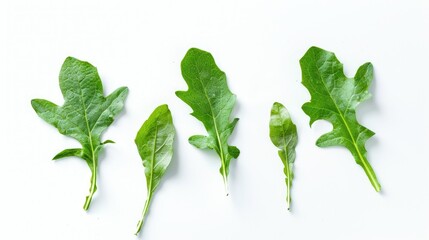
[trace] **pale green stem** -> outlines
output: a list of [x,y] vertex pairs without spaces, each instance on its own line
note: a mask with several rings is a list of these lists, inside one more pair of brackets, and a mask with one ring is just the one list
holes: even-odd
[[144,223],[145,217],[147,214],[147,213],[151,200],[152,193],[149,193],[147,200],[145,202],[144,208],[142,212],[141,219],[138,223],[137,225],[137,229],[135,235],[137,236],[141,230]]
[[229,196],[229,194],[228,181],[226,175],[222,174],[224,183],[225,190],[226,196]]
[[85,211],[88,210],[88,209],[90,205],[94,194],[97,189],[96,182],[97,173],[96,175],[96,170],[94,167],[94,170],[92,170],[91,182],[90,191],[89,195],[87,196],[86,197],[85,203],[83,207]]
[[292,182],[291,175],[291,171],[289,162],[288,155],[286,148],[283,151],[283,152],[285,159],[285,165],[286,179],[287,191],[286,195],[287,209],[290,210],[291,200],[291,180]]
[[375,190],[378,192],[381,190],[381,186],[377,179],[377,178],[374,171],[372,167],[369,163],[364,157],[360,155],[361,156],[362,164],[363,168],[371,183]]
[[287,181],[287,194],[286,198],[287,204],[287,209],[290,210],[291,200],[291,185],[290,183],[291,181],[288,176]]

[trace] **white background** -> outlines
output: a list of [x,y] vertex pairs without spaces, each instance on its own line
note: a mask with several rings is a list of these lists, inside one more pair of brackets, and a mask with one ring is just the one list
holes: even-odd
[[[0,176],[0,239],[80,239],[135,239],[134,232],[146,195],[143,167],[133,141],[139,127],[157,105],[168,103],[172,111],[177,131],[175,155],[169,170],[156,194],[140,239],[165,239],[235,239],[257,240],[264,239],[375,239],[429,239],[429,233],[429,141],[428,106],[429,32],[429,1],[360,0],[356,1],[335,0],[313,1],[308,0],[282,1],[217,0],[101,1],[16,0],[0,2],[0,135],[1,153]],[[89,186],[90,172],[84,161],[72,158],[55,162],[50,160],[60,150],[80,146],[77,142],[60,134],[36,115],[30,105],[31,98],[45,98],[61,105],[63,101],[58,85],[58,75],[62,63],[68,55],[90,62],[98,68],[107,94],[123,85],[131,88],[125,110],[102,137],[118,142],[107,146],[100,160],[98,189],[89,211],[85,213],[82,208]],[[362,170],[354,161],[350,153],[341,148],[319,148],[314,145],[317,138],[332,127],[328,122],[319,121],[310,129],[309,118],[301,111],[301,105],[309,99],[309,94],[301,84],[299,60],[309,47],[315,45],[334,52],[344,64],[346,75],[352,76],[361,64],[371,60],[375,68],[375,79],[371,90],[373,98],[358,107],[358,120],[377,134],[367,142],[368,157],[382,185],[382,193],[376,193]],[[189,135],[205,133],[201,123],[189,115],[191,109],[176,97],[174,91],[187,89],[180,72],[180,61],[191,46],[212,52],[219,66],[227,73],[230,89],[239,97],[234,113],[240,120],[230,143],[241,148],[240,158],[231,164],[230,197],[225,197],[221,175],[218,171],[220,162],[214,153],[197,149],[186,142]],[[299,140],[292,193],[293,205],[291,213],[286,210],[284,177],[281,162],[268,136],[269,111],[274,100],[286,104],[298,128]]]

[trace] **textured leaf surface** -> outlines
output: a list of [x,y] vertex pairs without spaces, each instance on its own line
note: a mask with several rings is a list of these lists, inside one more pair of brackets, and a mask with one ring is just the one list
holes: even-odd
[[162,177],[165,173],[171,161],[173,154],[173,143],[175,134],[175,130],[172,119],[171,113],[167,105],[161,105],[155,109],[148,119],[144,123],[137,134],[135,141],[145,169],[146,182],[148,195],[144,207],[142,215],[142,219],[138,222],[136,235],[139,233],[142,227],[155,190],[159,184]]
[[273,144],[279,149],[278,153],[283,163],[284,167],[285,180],[287,189],[286,200],[288,209],[290,209],[291,199],[291,188],[294,174],[293,173],[293,167],[296,155],[295,150],[296,145],[298,140],[297,131],[295,124],[293,123],[287,110],[282,104],[275,102],[272,107],[269,128],[270,126],[270,137]]
[[310,125],[317,120],[326,120],[332,123],[333,127],[332,131],[323,135],[317,140],[316,145],[320,147],[337,146],[344,146],[351,152],[355,159],[356,163],[360,165],[364,170],[376,191],[380,191],[381,187],[371,166],[366,157],[365,142],[375,133],[359,124],[356,118],[356,109],[357,105],[370,97],[368,89],[371,83],[373,76],[373,68],[371,63],[364,63],[358,70],[354,78],[350,78],[346,77],[343,71],[343,66],[333,53],[316,47],[311,47],[301,59],[300,62],[302,73],[302,84],[309,90],[311,97],[311,101],[304,104],[302,108],[305,113],[310,117]]
[[[89,208],[93,195],[97,189],[96,180],[97,176],[98,156],[100,151],[104,145],[101,141],[101,134],[114,121],[114,117],[122,111],[128,91],[127,87],[121,87],[106,97],[104,97],[102,83],[96,68],[89,63],[81,61],[72,57],[68,57],[63,64],[60,74],[59,79],[60,88],[64,98],[64,106],[59,106],[49,101],[41,99],[33,99],[31,103],[33,108],[41,118],[58,129],[61,134],[74,138],[81,143],[82,149],[66,149],[55,156],[54,159],[73,156],[82,158],[86,161],[92,172],[91,181],[90,193],[86,198],[84,206],[85,211]],[[112,142],[107,140],[105,143]]]
[[207,136],[197,135],[189,138],[190,143],[200,149],[212,149],[216,151],[220,158],[221,162],[220,172],[223,178],[227,190],[227,179],[229,172],[229,165],[232,158],[237,158],[240,152],[236,147],[228,145],[228,140],[233,131],[238,119],[236,118],[230,122],[230,116],[236,101],[236,96],[228,89],[225,73],[219,69],[210,53],[198,49],[192,48],[187,53],[182,61],[181,66],[182,74],[188,86],[188,91],[179,91],[175,94],[193,109],[192,115],[204,124],[208,134]]

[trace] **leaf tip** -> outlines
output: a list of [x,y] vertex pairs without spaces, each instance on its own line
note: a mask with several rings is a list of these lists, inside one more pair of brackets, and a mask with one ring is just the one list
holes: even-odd
[[155,110],[156,112],[156,110],[164,112],[170,112],[169,108],[167,104],[162,104],[158,106]]
[[31,105],[34,110],[36,110],[37,103],[37,99],[32,99],[31,101]]
[[112,140],[107,140],[102,143],[104,145],[105,144],[110,144],[108,143],[113,144],[117,143]]
[[310,51],[325,51],[321,48],[319,47],[312,45],[314,46],[312,46],[307,50]]
[[50,160],[54,161],[59,159],[62,158],[62,154],[61,153],[63,152],[61,152],[57,154]]
[[175,94],[178,98],[182,99],[184,94],[187,92],[185,91],[176,91]]
[[33,109],[37,112],[37,109],[41,107],[41,99],[32,99],[31,101],[31,105]]
[[121,88],[125,95],[126,93],[126,96],[129,92],[129,88],[126,86],[125,86],[121,87]]
[[66,57],[65,61],[73,61],[77,60],[75,57],[69,56],[67,57]]
[[191,47],[187,52],[187,54],[203,53],[209,53],[201,49],[195,47]]
[[274,102],[272,106],[273,111],[275,109],[279,110],[280,109],[285,108],[284,105],[279,102]]

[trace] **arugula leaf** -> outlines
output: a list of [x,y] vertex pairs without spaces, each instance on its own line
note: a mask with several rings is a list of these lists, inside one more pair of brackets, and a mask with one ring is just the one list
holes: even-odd
[[33,99],[31,102],[33,108],[40,117],[48,123],[56,127],[61,134],[74,138],[81,143],[82,148],[72,149],[67,149],[59,153],[53,158],[54,160],[66,157],[79,157],[86,161],[92,173],[91,180],[90,192],[86,199],[83,209],[86,210],[89,208],[92,198],[97,188],[96,180],[97,176],[98,159],[99,153],[105,144],[114,142],[110,140],[101,143],[101,135],[114,120],[114,117],[122,111],[125,99],[128,93],[128,88],[124,87],[119,88],[108,96],[104,98],[102,83],[96,68],[89,63],[71,57],[67,57],[62,66],[59,78],[60,89],[64,98],[64,105],[60,107],[49,101],[41,99]]
[[370,164],[366,158],[365,142],[376,133],[368,129],[358,123],[355,110],[358,104],[366,100],[371,96],[368,90],[373,77],[373,67],[371,63],[364,63],[358,70],[354,78],[349,78],[344,75],[343,66],[336,57],[335,54],[316,47],[311,47],[301,59],[300,63],[302,71],[302,84],[309,90],[311,97],[311,101],[306,103],[302,107],[303,111],[310,117],[310,126],[317,120],[323,119],[332,123],[333,127],[332,131],[323,135],[317,140],[316,145],[320,147],[337,146],[344,146],[351,152],[355,159],[356,163],[363,168],[371,183],[377,192],[382,189]]
[[275,102],[272,107],[271,111],[270,124],[270,137],[273,144],[279,149],[278,153],[283,163],[284,167],[285,180],[287,189],[286,199],[288,210],[290,209],[291,199],[291,187],[294,175],[293,172],[293,166],[296,156],[295,149],[298,140],[297,131],[295,124],[293,123],[287,110],[281,103]]
[[145,217],[151,202],[153,194],[166,170],[169,165],[173,155],[173,144],[175,133],[175,129],[172,121],[172,117],[167,105],[161,105],[155,109],[148,119],[143,124],[137,134],[135,141],[145,169],[146,180],[148,196],[143,209],[141,220],[138,222],[137,227],[136,235],[139,233],[143,225]]
[[223,177],[226,192],[228,196],[227,178],[229,173],[229,165],[232,158],[237,158],[240,152],[237,147],[228,145],[228,139],[232,133],[238,121],[237,117],[230,123],[230,116],[236,101],[236,96],[232,94],[227,85],[225,73],[219,69],[210,53],[192,47],[186,54],[181,64],[182,75],[189,88],[188,91],[177,91],[176,95],[193,109],[193,116],[203,123],[208,133],[208,136],[195,135],[189,138],[189,142],[196,147],[202,149],[212,149],[216,151],[220,158],[221,162],[220,172]]

